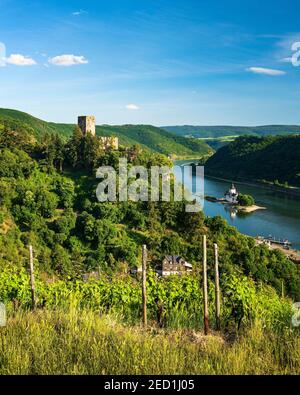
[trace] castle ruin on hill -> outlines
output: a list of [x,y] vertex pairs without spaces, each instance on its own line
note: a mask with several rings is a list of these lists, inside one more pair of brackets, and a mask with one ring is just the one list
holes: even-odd
[[[79,116],[78,119],[78,125],[84,135],[87,135],[89,133],[94,136],[96,136],[96,121],[94,116]],[[99,140],[102,147],[104,151],[107,151],[111,149],[116,150],[118,150],[119,146],[119,144],[118,137],[108,136],[98,136]]]
[[88,134],[86,133],[91,133],[94,137],[96,134],[96,130],[95,117],[93,116],[79,116],[78,119],[78,125],[84,135]]

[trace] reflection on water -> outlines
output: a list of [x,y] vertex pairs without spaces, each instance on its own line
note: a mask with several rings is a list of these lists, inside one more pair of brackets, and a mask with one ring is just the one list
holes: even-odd
[[[250,186],[237,183],[236,185],[239,192],[245,194],[249,194],[253,196],[258,205],[268,208],[265,210],[259,210],[251,213],[239,212],[226,204],[216,203],[204,200],[204,211],[206,215],[211,216],[219,215],[225,218],[229,224],[236,227],[242,233],[253,236],[261,235],[266,236],[272,235],[278,239],[287,239],[292,242],[294,248],[300,249],[300,200],[287,196],[283,194],[259,187]],[[206,177],[204,183],[204,194],[209,196],[222,197],[230,185],[230,183]],[[191,191],[193,184],[195,185],[195,180],[191,170],[188,174],[189,179],[185,180],[185,184]],[[176,161],[176,165],[184,164],[184,161]],[[175,176],[179,174],[175,172]]]
[[224,205],[224,207],[225,211],[229,213],[231,219],[237,218],[235,217],[240,214],[237,209],[229,205]]

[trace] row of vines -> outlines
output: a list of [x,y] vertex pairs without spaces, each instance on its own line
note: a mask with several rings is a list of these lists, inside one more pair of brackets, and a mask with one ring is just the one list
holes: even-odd
[[[38,308],[66,308],[75,303],[78,308],[89,308],[103,313],[112,312],[117,314],[129,323],[139,322],[141,315],[142,296],[140,279],[127,275],[102,276],[96,279],[69,281],[54,281],[44,280],[37,272],[36,279],[36,294]],[[292,303],[289,299],[280,298],[271,287],[257,284],[250,279],[232,274],[222,278],[221,285],[222,300],[221,311],[222,327],[225,328],[229,325],[247,325],[258,319],[266,326],[274,328],[280,328],[290,326],[292,311]],[[196,329],[202,327],[202,295],[201,280],[197,275],[173,276],[169,278],[160,278],[150,271],[147,275],[147,303],[149,319],[156,321],[160,312],[160,319],[162,324],[169,327],[192,327]],[[4,267],[0,273],[0,301],[6,303],[8,310],[17,308],[29,309],[31,305],[31,297],[29,281],[29,276],[25,269],[19,269],[12,267]],[[209,305],[211,326],[214,326],[214,284],[209,281]]]

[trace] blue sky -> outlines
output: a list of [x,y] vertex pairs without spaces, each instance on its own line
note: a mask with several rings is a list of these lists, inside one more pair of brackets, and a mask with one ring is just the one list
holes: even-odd
[[78,114],[95,114],[98,124],[111,124],[144,123],[158,125],[190,124],[214,125],[300,124],[300,67],[295,67],[290,60],[293,53],[290,46],[295,42],[300,42],[300,27],[299,22],[300,4],[293,0],[254,0],[250,1],[222,0],[154,0],[42,1],[0,0],[0,41],[6,46],[6,53],[0,69],[0,107],[20,109],[46,120],[62,122],[75,122]]

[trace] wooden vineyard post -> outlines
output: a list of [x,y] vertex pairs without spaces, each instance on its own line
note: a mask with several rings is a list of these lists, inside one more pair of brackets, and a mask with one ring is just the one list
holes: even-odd
[[207,335],[209,330],[209,322],[208,303],[208,298],[207,277],[207,248],[206,235],[203,235],[203,301],[204,321],[204,334]]
[[31,244],[29,247],[29,248],[30,268],[30,278],[31,292],[32,306],[32,310],[35,310],[36,306],[35,293],[35,281],[34,274],[33,255],[33,249]]
[[147,260],[147,249],[146,245],[143,245],[142,248],[142,301],[143,307],[142,305],[143,317],[143,324],[145,328],[147,325],[147,299],[146,284],[146,280]]
[[284,282],[282,279],[281,284],[281,293],[283,295],[281,295],[283,299],[285,297],[284,286]]
[[214,251],[215,271],[215,310],[216,326],[216,330],[220,331],[221,327],[220,320],[220,293],[219,274],[219,269],[218,250],[218,246],[215,242],[214,247]]

